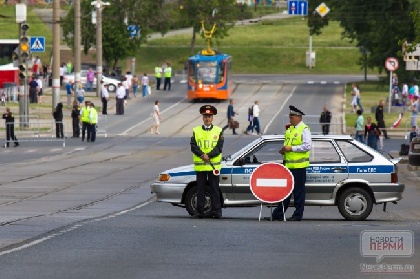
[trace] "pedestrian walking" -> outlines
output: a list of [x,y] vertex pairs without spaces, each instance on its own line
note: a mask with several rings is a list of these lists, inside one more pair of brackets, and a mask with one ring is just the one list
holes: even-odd
[[364,133],[364,118],[362,114],[363,113],[359,108],[356,112],[357,116],[358,116],[356,121],[355,128],[356,128],[355,139],[362,143],[364,143],[363,135]]
[[60,86],[63,86],[63,82],[64,76],[66,72],[66,67],[64,63],[62,63],[60,69],[59,67],[60,81]]
[[90,121],[89,122],[90,108],[90,101],[85,101],[85,105],[81,108],[80,113],[80,120],[82,124],[82,141],[84,141],[85,137],[86,133],[87,135],[87,140],[89,143],[90,139],[90,133],[88,132]]
[[[310,152],[312,143],[310,129],[302,120],[302,116],[305,114],[294,106],[289,106],[290,111],[289,118],[291,125],[285,134],[284,145],[280,150],[279,153],[283,155],[283,165],[288,168],[292,174],[294,179],[294,187],[293,191],[295,211],[291,217],[286,219],[288,221],[301,221],[303,217],[305,200],[306,169],[309,165]],[[287,198],[274,209],[271,217],[265,217],[266,220],[276,220],[280,221],[284,220],[284,214],[288,208],[290,203],[291,193]]]
[[95,107],[94,103],[90,103],[89,118],[89,124],[87,137],[88,141],[95,142],[96,138],[96,132],[98,121],[98,114],[95,108]]
[[158,63],[155,68],[156,87],[156,90],[160,90],[161,81],[162,75],[162,67],[158,64],[160,63]]
[[248,108],[248,114],[247,119],[249,123],[248,127],[245,129],[244,134],[249,134],[248,131],[254,132],[253,121],[253,104],[252,106]]
[[245,133],[246,134],[247,134],[253,129],[251,128],[255,128],[256,133],[252,132],[253,135],[261,135],[259,117],[260,111],[259,106],[259,102],[257,99],[254,104],[252,108],[252,114],[253,112],[252,119],[252,127],[248,127]]
[[73,85],[73,81],[68,81],[70,82],[66,84],[66,88],[67,104],[67,108],[70,108],[71,106],[72,101],[72,97],[74,94]]
[[76,89],[76,93],[77,99],[80,105],[82,105],[84,101],[85,97],[85,90],[83,88],[82,84],[79,84],[79,87]]
[[77,101],[73,101],[73,106],[71,114],[72,120],[73,136],[71,137],[75,138],[80,137],[80,127],[79,123],[80,111],[80,107]]
[[217,172],[221,170],[222,151],[224,140],[222,130],[221,128],[212,124],[213,120],[213,116],[217,114],[217,109],[213,106],[209,105],[205,105],[200,108],[200,113],[202,117],[204,124],[194,128],[190,143],[191,149],[193,156],[194,169],[196,173],[197,189],[197,198],[196,211],[198,212],[191,217],[202,219],[205,213],[204,210],[206,199],[205,195],[207,186],[210,188],[211,212],[211,216],[216,219],[222,219],[222,211],[220,198],[219,179]]
[[417,128],[417,123],[419,108],[419,96],[415,95],[414,95],[413,99],[412,104],[409,109],[412,112],[410,124],[411,127],[414,126]]
[[160,116],[159,104],[159,100],[156,100],[153,109],[152,116],[154,120],[154,124],[150,130],[151,134],[160,134],[158,128],[160,124],[161,117]]
[[371,117],[367,117],[366,122],[364,136],[364,140],[367,144],[367,145],[376,150],[378,150],[377,143],[381,134],[381,133],[377,125],[371,121]]
[[93,91],[94,80],[95,78],[95,73],[91,67],[90,67],[87,73],[86,74],[86,83],[85,90],[86,92]]
[[328,110],[326,105],[324,105],[323,108],[323,110],[320,117],[320,122],[322,127],[322,131],[323,135],[328,135],[329,133],[330,125],[332,117],[332,113]]
[[30,82],[29,83],[29,95],[30,103],[37,103],[37,96],[38,84],[36,80],[32,77]]
[[145,74],[144,72],[144,74],[141,81],[142,83],[142,94],[143,98],[147,97],[148,93],[149,79],[146,72]]
[[386,125],[384,121],[384,116],[383,112],[384,106],[384,101],[382,100],[380,100],[378,105],[375,111],[375,119],[377,123],[377,126],[380,130],[383,135],[384,135],[385,139],[391,139],[388,136],[386,128]]
[[41,76],[42,75],[38,75],[36,81],[38,85],[37,90],[38,103],[40,104],[42,103],[43,87],[43,82]]
[[227,115],[227,125],[223,127],[222,132],[223,132],[229,127],[231,127],[233,132],[233,135],[237,135],[236,130],[234,118],[237,114],[234,110],[233,103],[234,105],[234,101],[235,100],[231,99],[229,105],[228,104]]
[[6,111],[2,116],[3,119],[5,119],[6,137],[6,143],[3,147],[8,148],[9,146],[9,144],[12,140],[14,143],[14,147],[16,147],[20,145],[17,138],[14,133],[14,114],[11,112],[9,107],[6,107]]
[[101,92],[102,110],[102,114],[105,115],[107,114],[107,106],[109,98],[108,85],[106,85],[105,86],[104,81],[101,81]]
[[131,82],[133,90],[133,94],[135,98],[136,97],[138,92],[139,82],[139,81],[136,75],[132,78]]
[[55,120],[56,128],[56,138],[64,138],[63,123],[63,113],[62,109],[63,105],[60,101],[60,103],[58,103],[53,113],[53,116]]

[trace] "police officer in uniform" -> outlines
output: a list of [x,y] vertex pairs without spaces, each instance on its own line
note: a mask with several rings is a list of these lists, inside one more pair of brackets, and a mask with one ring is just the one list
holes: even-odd
[[86,131],[87,133],[87,140],[89,143],[90,139],[90,133],[88,131],[90,124],[89,118],[90,112],[90,101],[85,101],[85,106],[81,108],[80,113],[80,118],[82,125],[82,140],[83,142],[85,137]]
[[158,64],[155,68],[156,85],[156,90],[160,90],[161,81],[162,75],[162,67]]
[[171,90],[171,83],[172,71],[171,64],[169,63],[167,63],[167,65],[164,70],[164,89],[165,91],[168,86],[168,90]]
[[[294,178],[294,187],[293,191],[295,210],[292,217],[286,219],[289,221],[301,221],[303,216],[305,199],[306,168],[309,166],[310,151],[312,143],[310,129],[302,120],[302,116],[305,114],[294,106],[289,106],[290,112],[289,117],[291,126],[288,129],[285,134],[284,146],[282,148],[279,152],[284,156],[283,164],[290,170]],[[272,214],[272,220],[278,220],[280,221],[284,219],[283,212],[283,205],[285,213],[290,203],[291,194],[285,200],[276,207]],[[271,220],[271,217],[266,217],[265,220]]]
[[6,135],[7,141],[5,146],[3,147],[9,147],[9,143],[11,140],[14,141],[14,145],[15,147],[19,146],[19,144],[16,137],[14,133],[14,114],[10,112],[10,108],[8,106],[6,109],[6,114],[5,112],[2,116],[3,119],[5,119],[6,127]]
[[194,170],[196,171],[197,185],[197,213],[191,217],[196,218],[204,218],[204,212],[206,185],[208,184],[210,188],[211,202],[211,209],[212,217],[216,219],[221,219],[222,217],[221,200],[219,186],[219,177],[212,173],[214,169],[221,170],[222,152],[224,138],[220,127],[212,125],[213,116],[217,114],[217,110],[214,106],[208,105],[200,107],[200,114],[202,114],[204,125],[197,126],[193,130],[193,135],[190,143],[193,156]]
[[80,108],[78,104],[78,101],[74,100],[76,101],[73,101],[73,108],[71,112],[72,122],[73,134],[72,138],[80,137],[80,129],[79,122],[80,112]]

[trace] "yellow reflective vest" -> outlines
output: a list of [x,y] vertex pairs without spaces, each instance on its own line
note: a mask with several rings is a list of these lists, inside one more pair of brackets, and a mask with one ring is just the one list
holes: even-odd
[[[209,131],[203,130],[202,126],[198,126],[193,129],[195,140],[198,146],[203,153],[207,154],[216,147],[219,140],[219,137],[222,131],[221,127],[215,126]],[[206,162],[201,158],[193,153],[194,171],[212,171],[213,169],[210,163]],[[218,156],[211,158],[210,157],[210,161],[213,165],[215,169],[220,170],[221,166],[222,154],[219,154]]]
[[168,67],[166,67],[164,71],[164,75],[166,78],[170,78],[172,75],[172,69],[169,65]]
[[[284,157],[283,163],[287,168],[292,169],[301,168],[305,168],[309,166],[310,150],[305,152],[285,152]],[[306,128],[310,129],[307,125],[302,122],[297,128],[293,126],[289,127],[285,134],[285,141],[284,146],[297,146],[302,144],[302,140],[303,130]]]
[[81,121],[84,122],[89,123],[90,107],[88,107],[84,106],[81,110]]
[[98,120],[98,114],[96,110],[97,109],[91,108],[90,111],[89,120],[91,121],[88,121],[92,124],[97,124]]
[[162,68],[160,67],[155,67],[155,77],[160,78],[162,77]]

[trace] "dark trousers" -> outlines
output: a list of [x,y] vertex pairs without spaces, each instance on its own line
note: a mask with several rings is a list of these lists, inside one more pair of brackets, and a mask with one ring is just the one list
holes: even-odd
[[56,138],[64,138],[63,123],[61,121],[57,121],[59,122],[56,122]]
[[74,137],[80,137],[80,133],[79,120],[78,118],[73,118],[72,120],[73,136]]
[[108,100],[104,97],[102,97],[102,114],[107,114],[107,106]]
[[9,146],[9,143],[12,141],[14,141],[15,146],[19,145],[16,137],[14,133],[14,124],[7,124],[6,122],[6,140],[7,138],[6,146]]
[[159,90],[160,90],[161,81],[161,77],[156,77],[156,89]]
[[89,124],[88,129],[88,134],[87,138],[89,139],[90,137],[90,141],[93,142],[96,140],[96,124]]
[[124,99],[118,99],[117,97],[116,104],[116,114],[119,115],[123,115],[124,113]]
[[90,137],[89,126],[90,124],[87,122],[82,122],[82,141],[84,140],[86,132],[87,130],[87,141],[90,141]]
[[388,138],[387,131],[385,128],[385,126],[386,128],[385,123],[383,119],[379,120],[377,120],[377,125],[379,129],[380,127],[380,129],[383,134],[385,138]]
[[255,128],[256,131],[259,135],[260,131],[260,127],[259,118],[257,117],[253,117],[252,125],[248,126],[247,131],[252,131],[255,126]]
[[[304,210],[305,196],[306,169],[307,168],[300,168],[296,169],[289,169],[294,177],[294,187],[293,191],[295,211],[292,216],[298,219],[302,219]],[[283,220],[283,207],[284,205],[284,211],[285,213],[290,203],[291,195],[289,195],[284,201],[279,203],[278,205],[274,210],[272,216],[273,219],[278,219]],[[283,202],[283,206],[282,205]]]
[[168,90],[171,90],[171,77],[165,77],[164,80],[164,89],[165,91],[168,86]]
[[322,127],[322,131],[323,135],[327,135],[329,134],[329,130],[330,126],[329,124],[323,124]]
[[210,187],[211,203],[211,207],[212,215],[222,216],[222,212],[220,199],[219,182],[219,177],[214,175],[212,171],[196,171],[197,183],[197,213],[204,215],[205,196],[207,181]]
[[30,103],[37,103],[37,95],[36,88],[31,88],[30,87],[29,92]]

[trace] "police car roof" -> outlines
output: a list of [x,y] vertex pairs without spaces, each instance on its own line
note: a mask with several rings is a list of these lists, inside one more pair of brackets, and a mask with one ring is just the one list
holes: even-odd
[[[316,134],[312,134],[311,137],[313,139],[341,139],[345,140],[354,139],[349,135],[328,135]],[[284,134],[279,134],[281,135],[262,135],[261,138],[264,139],[268,140],[273,139],[282,139],[284,138]]]

